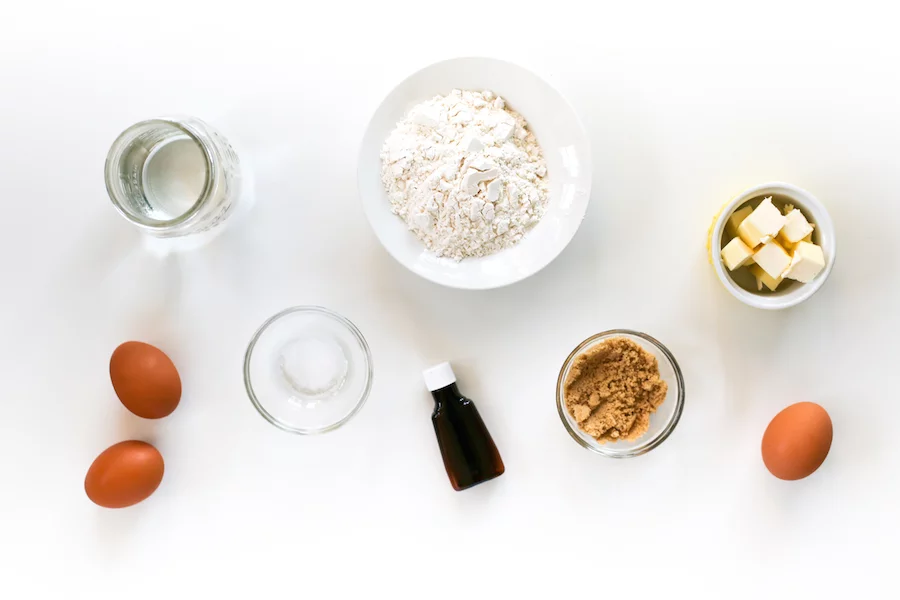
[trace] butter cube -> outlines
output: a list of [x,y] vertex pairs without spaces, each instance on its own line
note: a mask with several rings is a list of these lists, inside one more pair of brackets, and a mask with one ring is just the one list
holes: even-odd
[[738,234],[748,247],[755,248],[759,246],[762,242],[762,239],[765,237],[763,233],[757,229],[748,216],[739,226],[738,230]]
[[755,262],[768,274],[774,278],[781,277],[784,272],[791,264],[791,257],[776,240],[771,240],[763,245],[760,249],[755,252],[753,256]]
[[[791,243],[787,241],[779,234],[778,241],[786,251],[793,255],[798,243]],[[809,233],[808,235],[804,237],[801,241],[811,243],[813,243],[813,233]]]
[[786,215],[786,222],[779,234],[779,238],[782,242],[786,242],[791,245],[800,241],[812,233],[813,227],[807,220],[800,210],[795,208]]
[[732,271],[752,261],[753,253],[752,249],[747,246],[739,237],[735,237],[722,249],[721,254],[722,259],[727,268]]
[[741,223],[750,215],[753,210],[751,206],[746,206],[734,212],[728,219],[726,226],[726,232],[733,236],[738,236],[738,229]]
[[758,245],[767,243],[775,237],[786,223],[786,218],[772,203],[772,198],[768,197],[738,226],[738,234],[746,244],[755,249]]
[[785,277],[804,283],[809,283],[824,269],[825,265],[824,255],[821,247],[811,243],[802,241],[797,244],[789,267],[784,274]]
[[750,272],[756,277],[758,291],[761,291],[764,284],[770,291],[775,291],[784,278],[780,277],[774,278],[767,273],[757,264],[754,264],[749,267]]

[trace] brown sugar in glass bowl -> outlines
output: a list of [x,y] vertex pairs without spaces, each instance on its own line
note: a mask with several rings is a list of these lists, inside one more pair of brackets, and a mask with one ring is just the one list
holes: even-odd
[[672,353],[651,336],[633,330],[611,330],[591,336],[572,351],[564,363],[557,382],[557,408],[563,424],[572,438],[585,448],[612,458],[626,458],[641,455],[660,445],[673,431],[681,416],[684,400],[684,385],[682,373]]

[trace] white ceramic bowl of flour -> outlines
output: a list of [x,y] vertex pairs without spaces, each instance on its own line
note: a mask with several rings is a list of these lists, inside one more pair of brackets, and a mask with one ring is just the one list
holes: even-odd
[[[385,99],[372,117],[363,140],[358,169],[358,185],[366,214],[379,240],[395,259],[420,276],[446,286],[467,289],[490,289],[514,283],[536,273],[557,257],[573,238],[584,217],[590,197],[591,179],[591,161],[588,137],[577,115],[561,94],[533,73],[511,63],[487,58],[460,58],[437,63],[417,72],[398,85]],[[392,213],[389,199],[381,179],[382,168],[381,151],[385,141],[396,126],[414,106],[435,96],[449,94],[453,89],[472,90],[490,90],[505,99],[509,107],[522,115],[543,149],[546,162],[549,197],[544,216],[517,245],[487,256],[456,261],[449,258],[440,258],[425,248],[400,217]]]

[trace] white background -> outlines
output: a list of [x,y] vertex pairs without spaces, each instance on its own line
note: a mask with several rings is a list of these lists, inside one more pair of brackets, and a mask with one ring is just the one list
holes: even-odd
[[[833,12],[822,2],[504,2],[232,3],[171,2],[8,2],[0,19],[0,195],[4,215],[0,249],[0,598],[252,597],[451,596],[623,596],[887,597],[900,522],[900,448],[896,440],[900,216],[900,85],[895,18],[859,0]],[[594,187],[586,221],[567,250],[543,272],[518,285],[483,293],[452,291],[419,279],[391,260],[367,226],[355,188],[356,151],[369,115],[397,82],[422,65],[460,55],[488,55],[517,62],[546,78],[570,100],[591,134]],[[203,249],[166,258],[147,253],[139,234],[113,211],[103,187],[103,160],[113,138],[134,121],[175,111],[204,117],[232,136],[255,173],[257,204],[252,212]],[[321,437],[299,437],[276,430],[256,414],[242,388],[241,363],[246,343],[261,321],[288,305],[326,305],[356,322],[373,348],[376,376],[370,401],[348,426]],[[669,440],[645,457],[618,462],[589,453],[569,439],[556,414],[553,385],[564,357],[583,337],[615,326],[645,330],[668,345],[683,366],[687,390],[684,418]],[[809,303],[780,314],[743,307],[718,284],[704,254],[705,232],[718,207],[743,189],[770,180],[785,180],[813,191],[833,214],[839,247],[833,277]],[[439,360],[453,360],[463,390],[475,399],[508,465],[504,477],[464,493],[453,493],[440,463],[419,370]],[[128,338],[152,342],[169,352],[184,378],[184,397],[176,413],[156,423],[131,416],[115,398],[107,373],[111,350]],[[822,403],[834,421],[834,443],[825,465],[806,481],[783,483],[765,472],[759,442],[770,418],[800,399]],[[113,512],[94,507],[83,494],[83,475],[100,450],[129,437],[153,441],[167,460],[165,479],[154,497],[133,508]]]

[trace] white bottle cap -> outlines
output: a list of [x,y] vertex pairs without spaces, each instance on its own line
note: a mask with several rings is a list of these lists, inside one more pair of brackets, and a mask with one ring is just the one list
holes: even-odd
[[436,391],[456,382],[456,377],[449,362],[444,362],[423,371],[423,376],[427,387],[429,391]]

